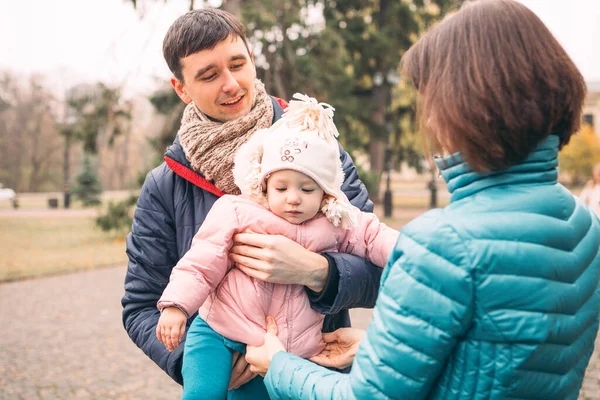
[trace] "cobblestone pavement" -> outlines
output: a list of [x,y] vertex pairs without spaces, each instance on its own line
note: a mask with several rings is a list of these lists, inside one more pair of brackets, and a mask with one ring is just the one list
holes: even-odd
[[178,399],[181,393],[180,387],[175,383],[132,343],[122,327],[120,299],[123,292],[124,267],[119,267],[11,283],[0,285],[0,399]]
[[[0,400],[27,399],[178,399],[182,390],[134,345],[123,330],[120,318],[121,312],[120,300],[123,290],[124,267],[111,268],[4,284],[0,284]],[[600,399],[600,360],[595,352],[590,364],[580,399]],[[353,310],[352,317],[355,326],[365,328],[370,319],[370,312],[366,310]]]

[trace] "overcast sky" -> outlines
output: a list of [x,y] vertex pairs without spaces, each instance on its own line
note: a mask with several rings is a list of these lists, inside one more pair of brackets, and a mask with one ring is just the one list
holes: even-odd
[[[188,0],[169,0],[166,5],[162,0],[157,0],[144,10],[134,11],[130,1],[120,0],[0,0],[0,69],[7,69],[24,75],[37,72],[48,75],[47,82],[57,89],[65,88],[76,82],[101,80],[110,83],[126,83],[127,93],[148,92],[156,80],[169,78],[170,74],[162,58],[161,45],[167,29],[177,16],[187,11]],[[574,60],[588,81],[600,82],[600,23],[600,0],[520,0],[544,21]],[[150,3],[150,0],[142,0],[137,3]]]

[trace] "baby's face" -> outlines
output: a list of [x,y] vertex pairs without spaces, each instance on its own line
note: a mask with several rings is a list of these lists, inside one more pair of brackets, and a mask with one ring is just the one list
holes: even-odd
[[311,178],[299,172],[292,170],[280,170],[271,174],[267,181],[267,200],[270,210],[275,214],[293,224],[300,224],[312,218],[319,212],[324,193],[320,186]]

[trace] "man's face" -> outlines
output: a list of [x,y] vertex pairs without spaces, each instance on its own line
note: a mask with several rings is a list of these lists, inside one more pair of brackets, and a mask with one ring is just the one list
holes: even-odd
[[256,72],[253,60],[242,39],[236,36],[232,36],[220,42],[212,49],[203,50],[181,59],[183,82],[172,77],[171,82],[177,93],[185,103],[195,102],[196,106],[206,115],[215,120],[224,122],[238,118],[246,114],[251,110],[254,91],[254,80],[256,76]]

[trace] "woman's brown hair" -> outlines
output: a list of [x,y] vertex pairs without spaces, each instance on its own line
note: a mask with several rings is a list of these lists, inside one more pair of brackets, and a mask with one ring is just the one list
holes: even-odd
[[582,109],[586,89],[583,77],[566,52],[539,18],[522,4],[511,0],[480,0],[468,2],[456,13],[446,18],[433,28],[405,53],[402,59],[402,70],[421,94],[419,111],[426,147],[431,151],[460,152],[473,169],[480,172],[504,170],[522,161],[541,140],[552,134],[558,135],[562,146],[567,144],[572,134],[579,129]]

